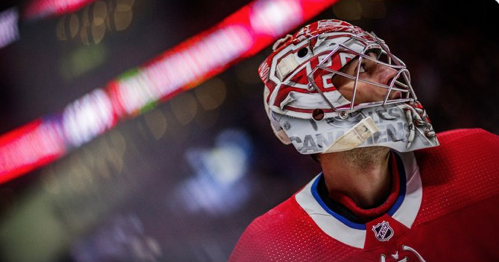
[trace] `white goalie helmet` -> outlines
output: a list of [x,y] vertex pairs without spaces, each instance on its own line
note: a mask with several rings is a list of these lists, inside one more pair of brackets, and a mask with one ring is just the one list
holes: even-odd
[[[276,136],[285,144],[292,143],[301,154],[312,154],[344,151],[359,147],[384,146],[401,152],[405,152],[439,145],[428,117],[422,106],[418,101],[410,82],[410,74],[405,64],[393,54],[383,40],[371,33],[367,33],[360,28],[340,20],[321,20],[308,25],[293,35],[289,35],[274,44],[274,52],[259,66],[259,75],[265,84],[264,95],[265,108]],[[376,73],[385,72],[385,77],[380,81],[365,76],[365,64],[376,65]],[[335,84],[341,78],[350,84],[350,91],[340,92]],[[344,70],[349,67],[350,72]],[[366,93],[377,94],[372,96]]]

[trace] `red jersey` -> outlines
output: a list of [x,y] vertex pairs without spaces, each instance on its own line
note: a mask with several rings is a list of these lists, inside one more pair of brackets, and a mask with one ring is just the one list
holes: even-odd
[[242,235],[231,256],[230,261],[408,261],[470,261],[499,261],[499,239],[496,235],[499,230],[499,137],[480,129],[450,131],[438,134],[441,146],[408,153],[398,153],[398,173],[400,184],[393,201],[382,215],[366,223],[356,223],[330,209],[321,198],[316,190],[321,174],[289,199],[253,221]]

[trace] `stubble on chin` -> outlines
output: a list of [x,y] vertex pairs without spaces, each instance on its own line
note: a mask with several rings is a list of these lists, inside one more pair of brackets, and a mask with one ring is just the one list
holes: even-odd
[[347,151],[341,152],[342,157],[344,160],[346,165],[352,166],[362,170],[371,169],[385,162],[389,154],[390,148],[384,147],[376,146],[378,147],[373,147],[357,148]]

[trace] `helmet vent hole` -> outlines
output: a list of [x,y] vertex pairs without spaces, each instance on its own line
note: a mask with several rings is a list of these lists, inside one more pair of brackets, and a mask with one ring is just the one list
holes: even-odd
[[314,120],[319,121],[323,119],[325,115],[324,111],[321,109],[316,109],[312,112],[312,116]]
[[308,53],[308,48],[303,48],[299,50],[298,53],[298,57],[301,58],[305,57]]

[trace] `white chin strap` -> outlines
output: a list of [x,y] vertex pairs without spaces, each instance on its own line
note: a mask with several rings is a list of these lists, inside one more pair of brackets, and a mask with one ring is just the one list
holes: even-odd
[[362,120],[351,129],[344,134],[340,137],[330,146],[325,149],[323,153],[328,153],[345,151],[350,150],[355,148],[362,143],[372,136],[377,132],[379,132],[378,128],[371,117],[368,117]]

